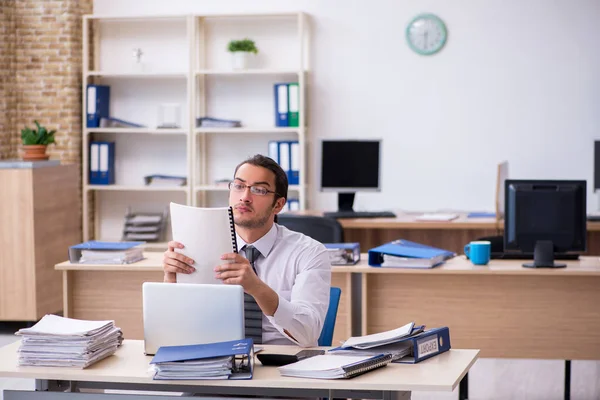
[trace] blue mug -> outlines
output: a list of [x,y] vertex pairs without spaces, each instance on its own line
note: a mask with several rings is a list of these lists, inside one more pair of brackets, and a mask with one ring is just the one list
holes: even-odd
[[478,265],[487,265],[490,260],[491,246],[491,242],[487,241],[473,241],[464,247],[464,251],[467,258],[471,260],[473,264]]

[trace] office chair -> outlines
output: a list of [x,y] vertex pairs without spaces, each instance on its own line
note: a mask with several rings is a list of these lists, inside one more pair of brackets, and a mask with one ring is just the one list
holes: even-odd
[[343,229],[340,223],[336,219],[316,216],[295,215],[293,214],[283,213],[285,214],[279,214],[277,223],[286,227],[291,230],[302,233],[322,243],[343,243]]
[[330,287],[330,300],[328,309],[321,334],[318,340],[318,346],[331,346],[333,338],[334,330],[337,314],[341,293],[341,289],[337,287]]

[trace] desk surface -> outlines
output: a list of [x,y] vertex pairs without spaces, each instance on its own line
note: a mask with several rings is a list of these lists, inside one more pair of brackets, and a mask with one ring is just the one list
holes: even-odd
[[[152,379],[152,372],[148,371],[151,357],[143,355],[143,341],[135,340],[125,340],[123,346],[112,356],[99,362],[84,370],[65,368],[33,367],[17,367],[17,350],[21,341],[0,348],[0,377],[29,378],[51,380],[131,383],[142,384],[158,384],[181,385],[283,388],[302,388],[308,385],[313,388],[360,390],[425,391],[452,391],[478,358],[479,350],[452,350],[415,365],[405,364],[391,364],[381,369],[348,380],[325,380],[282,377],[275,367],[263,367],[258,360],[255,364],[254,378],[250,380],[210,381],[156,381]],[[300,349],[294,346],[265,346],[265,352],[294,353]]]
[[[352,229],[445,229],[497,229],[498,225],[496,218],[468,218],[466,213],[458,213],[459,218],[449,221],[418,221],[417,217],[423,214],[422,212],[407,212],[395,210],[396,218],[342,218],[338,219],[343,228]],[[305,211],[295,211],[294,214],[306,215],[323,216],[323,211],[307,210]]]
[[[423,230],[440,230],[493,229],[504,230],[504,220],[498,220],[494,217],[477,218],[469,218],[468,213],[462,212],[446,211],[442,213],[454,213],[458,214],[458,218],[451,221],[418,221],[417,217],[425,213],[423,212],[408,212],[395,210],[396,218],[342,218],[338,219],[343,228],[348,229],[400,229]],[[293,214],[322,216],[324,212],[315,210],[308,210],[304,211],[294,211]],[[600,222],[591,222],[587,221],[587,227],[588,231],[600,231]]]
[[[600,256],[581,256],[580,260],[568,261],[557,261],[567,263],[567,268],[550,269],[546,268],[535,269],[522,267],[523,262],[531,262],[531,260],[491,260],[487,266],[475,266],[463,256],[458,256],[437,267],[430,269],[404,268],[381,268],[368,266],[368,254],[362,253],[360,262],[356,265],[346,266],[333,266],[332,273],[345,273],[349,272],[375,274],[441,274],[462,275],[466,274],[475,275],[487,274],[492,275],[534,275],[539,276],[543,275],[560,276],[600,276]],[[112,271],[162,271],[162,253],[146,252],[144,260],[131,264],[73,264],[69,262],[60,263],[54,267],[58,270]]]

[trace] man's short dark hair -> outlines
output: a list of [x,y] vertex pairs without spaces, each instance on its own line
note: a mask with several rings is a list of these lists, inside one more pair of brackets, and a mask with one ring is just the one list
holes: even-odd
[[275,194],[274,203],[278,198],[283,197],[287,202],[288,188],[288,181],[286,172],[282,169],[280,165],[272,159],[263,155],[256,154],[237,165],[234,172],[234,179],[237,171],[242,165],[247,164],[265,168],[273,172],[275,176]]

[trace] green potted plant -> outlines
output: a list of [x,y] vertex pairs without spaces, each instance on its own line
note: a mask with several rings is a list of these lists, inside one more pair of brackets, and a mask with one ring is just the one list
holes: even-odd
[[37,125],[37,129],[32,129],[26,126],[21,132],[22,145],[24,151],[23,156],[23,160],[28,161],[48,160],[49,157],[46,153],[47,145],[55,142],[54,134],[56,133],[56,130],[49,131],[48,129],[40,125],[37,120],[33,122]]
[[228,51],[232,53],[232,63],[233,69],[239,70],[240,69],[245,69],[249,65],[250,57],[251,57],[259,52],[253,40],[246,38],[242,40],[231,40],[228,45]]

